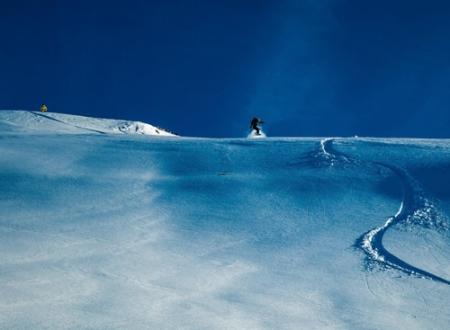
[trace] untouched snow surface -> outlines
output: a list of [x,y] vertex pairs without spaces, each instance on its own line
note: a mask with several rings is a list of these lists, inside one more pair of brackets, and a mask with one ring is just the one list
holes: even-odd
[[305,138],[230,139],[158,138],[122,134],[117,121],[51,114],[52,118],[36,117],[28,112],[0,112],[0,329],[378,329],[448,329],[450,322],[450,221],[450,140],[430,140],[337,138],[333,139]]

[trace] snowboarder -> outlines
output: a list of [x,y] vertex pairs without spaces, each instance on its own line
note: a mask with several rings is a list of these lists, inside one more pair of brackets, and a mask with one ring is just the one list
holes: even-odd
[[251,129],[256,131],[256,135],[261,135],[260,130],[261,130],[259,126],[257,126],[264,123],[261,119],[254,117],[251,121],[250,129],[251,127]]
[[44,104],[42,104],[40,108],[40,112],[47,112],[47,110],[48,110],[46,105]]

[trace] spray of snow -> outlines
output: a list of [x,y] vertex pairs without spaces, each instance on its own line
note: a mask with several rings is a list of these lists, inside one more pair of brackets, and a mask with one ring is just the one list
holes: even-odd
[[261,130],[260,129],[260,134],[257,134],[255,130],[253,130],[248,134],[247,138],[256,139],[265,138],[267,137],[265,133]]
[[127,121],[111,119],[105,119],[48,112],[44,113],[27,111],[8,111],[4,110],[0,112],[0,120],[11,127],[14,127],[14,131],[19,131],[33,132],[41,134],[98,134],[137,134],[142,135],[172,137],[176,135],[165,130],[149,124],[137,121]]

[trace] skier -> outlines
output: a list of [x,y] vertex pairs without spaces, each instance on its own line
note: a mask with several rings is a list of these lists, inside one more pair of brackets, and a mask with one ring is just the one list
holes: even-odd
[[47,110],[48,110],[46,105],[44,104],[42,104],[40,108],[40,112],[47,112]]
[[250,129],[251,127],[251,129],[256,131],[256,135],[261,135],[260,130],[261,130],[259,126],[257,126],[264,123],[261,119],[254,117],[251,121]]

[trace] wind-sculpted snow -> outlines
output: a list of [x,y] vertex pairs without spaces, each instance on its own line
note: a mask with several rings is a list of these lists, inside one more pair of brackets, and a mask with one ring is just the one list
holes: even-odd
[[[128,122],[81,117],[62,117],[45,114],[64,123],[27,112],[0,112],[0,329],[384,329],[447,329],[450,322],[450,287],[426,274],[407,275],[412,266],[446,280],[450,278],[450,241],[447,229],[450,209],[450,191],[438,184],[449,181],[450,145],[447,141],[372,139],[267,138],[257,140],[249,139],[153,138],[140,134],[122,134],[119,123]],[[388,218],[397,223],[384,230],[382,246],[369,240],[372,251],[391,263],[367,259],[381,271],[367,271],[361,267],[361,253],[352,246],[362,233],[384,226]],[[403,200],[403,207],[396,220],[391,217]],[[411,200],[403,195],[402,186],[411,192]],[[393,165],[392,169],[377,163]]]
[[[404,170],[392,165],[378,162],[374,162],[373,164],[386,168],[393,172],[399,178],[402,185],[403,197],[398,210],[396,214],[388,218],[384,224],[380,226],[370,230],[358,238],[355,245],[363,250],[366,254],[367,258],[366,263],[368,269],[372,269],[375,263],[384,267],[394,268],[407,274],[434,280],[445,284],[450,285],[450,281],[414,266],[397,257],[388,251],[383,245],[383,236],[388,229],[399,224],[411,224],[434,228],[441,230],[448,230],[447,224],[440,219],[439,214],[434,205],[430,200],[425,197],[423,191],[418,183]],[[321,141],[321,150],[330,161],[330,165],[334,165],[337,159],[341,159],[347,163],[350,158],[342,153],[334,150],[332,146],[334,139],[326,139]],[[364,162],[358,161],[359,166],[364,166]]]

